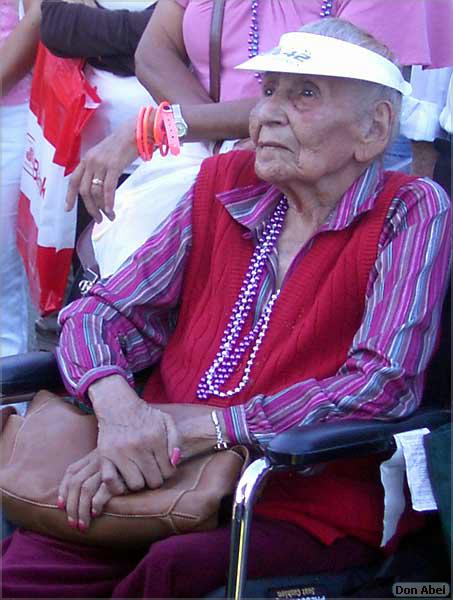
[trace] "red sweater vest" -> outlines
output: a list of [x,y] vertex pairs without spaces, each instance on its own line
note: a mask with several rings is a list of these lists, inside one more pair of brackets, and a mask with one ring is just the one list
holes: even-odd
[[[408,180],[406,175],[394,174],[389,176],[373,210],[363,215],[345,230],[322,233],[310,250],[288,277],[273,310],[268,330],[252,369],[250,381],[242,392],[231,399],[210,398],[209,404],[221,407],[245,402],[258,394],[271,394],[308,378],[322,379],[334,375],[345,361],[349,347],[362,319],[367,282],[377,255],[378,241],[388,209],[397,189]],[[214,358],[253,253],[253,245],[246,229],[234,220],[216,197],[219,192],[261,183],[254,174],[254,155],[247,152],[234,152],[204,161],[196,183],[193,210],[193,245],[184,280],[181,305],[176,329],[166,349],[159,368],[155,370],[146,386],[145,399],[154,402],[197,403],[196,389],[201,377]],[[287,474],[274,476],[256,509],[259,514],[296,523],[326,543],[345,535],[352,535],[370,544],[379,544],[382,530],[383,498],[379,476],[379,459],[369,458],[351,461],[337,461],[327,466],[321,474],[308,477]],[[229,387],[233,387],[242,375],[246,357]]]

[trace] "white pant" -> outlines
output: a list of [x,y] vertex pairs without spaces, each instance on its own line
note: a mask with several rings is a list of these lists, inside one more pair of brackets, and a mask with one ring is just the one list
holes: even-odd
[[28,324],[27,295],[27,287],[24,268],[16,244],[16,229],[20,181],[25,143],[25,132],[28,110],[28,103],[12,106],[0,106],[0,356],[7,356],[27,351]]

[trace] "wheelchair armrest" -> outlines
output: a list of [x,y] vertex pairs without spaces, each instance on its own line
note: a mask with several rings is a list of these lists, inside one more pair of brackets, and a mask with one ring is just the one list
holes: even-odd
[[274,467],[303,467],[341,458],[349,458],[384,452],[395,449],[394,434],[426,427],[430,429],[436,428],[445,423],[449,422],[451,414],[449,410],[434,409],[419,409],[411,416],[393,421],[361,420],[350,420],[330,422],[305,426],[289,430],[276,436],[265,449],[265,453]]
[[51,390],[62,389],[62,383],[55,356],[49,352],[32,352],[0,358],[1,393],[0,398],[2,403],[27,399],[27,395],[33,394],[38,390],[43,388]]
[[[0,404],[25,401],[30,399],[38,390],[43,389],[56,392],[64,391],[64,385],[58,367],[56,358],[53,353],[40,351],[21,354],[0,358]],[[151,369],[147,368],[135,374],[136,382],[139,391],[144,385],[150,373]]]

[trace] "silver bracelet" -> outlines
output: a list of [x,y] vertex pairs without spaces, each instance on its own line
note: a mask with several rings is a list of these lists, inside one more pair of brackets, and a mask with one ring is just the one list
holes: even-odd
[[211,410],[211,418],[214,425],[216,436],[216,443],[214,446],[214,450],[219,451],[228,449],[228,444],[224,440],[222,431],[220,425],[218,416],[216,410]]

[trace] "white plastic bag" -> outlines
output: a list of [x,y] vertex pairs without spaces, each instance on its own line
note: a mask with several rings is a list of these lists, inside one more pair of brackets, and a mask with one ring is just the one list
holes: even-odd
[[[212,155],[212,144],[190,143],[182,146],[180,155],[174,156],[169,154],[162,158],[157,150],[151,161],[143,163],[118,189],[115,196],[114,210],[116,217],[112,222],[104,217],[102,222],[94,226],[92,236],[94,254],[99,266],[101,277],[104,278],[113,274],[130,255],[143,244],[174,209],[181,198],[191,187],[197,175],[202,161]],[[226,152],[233,148],[235,140],[229,140],[222,145],[221,152]]]

